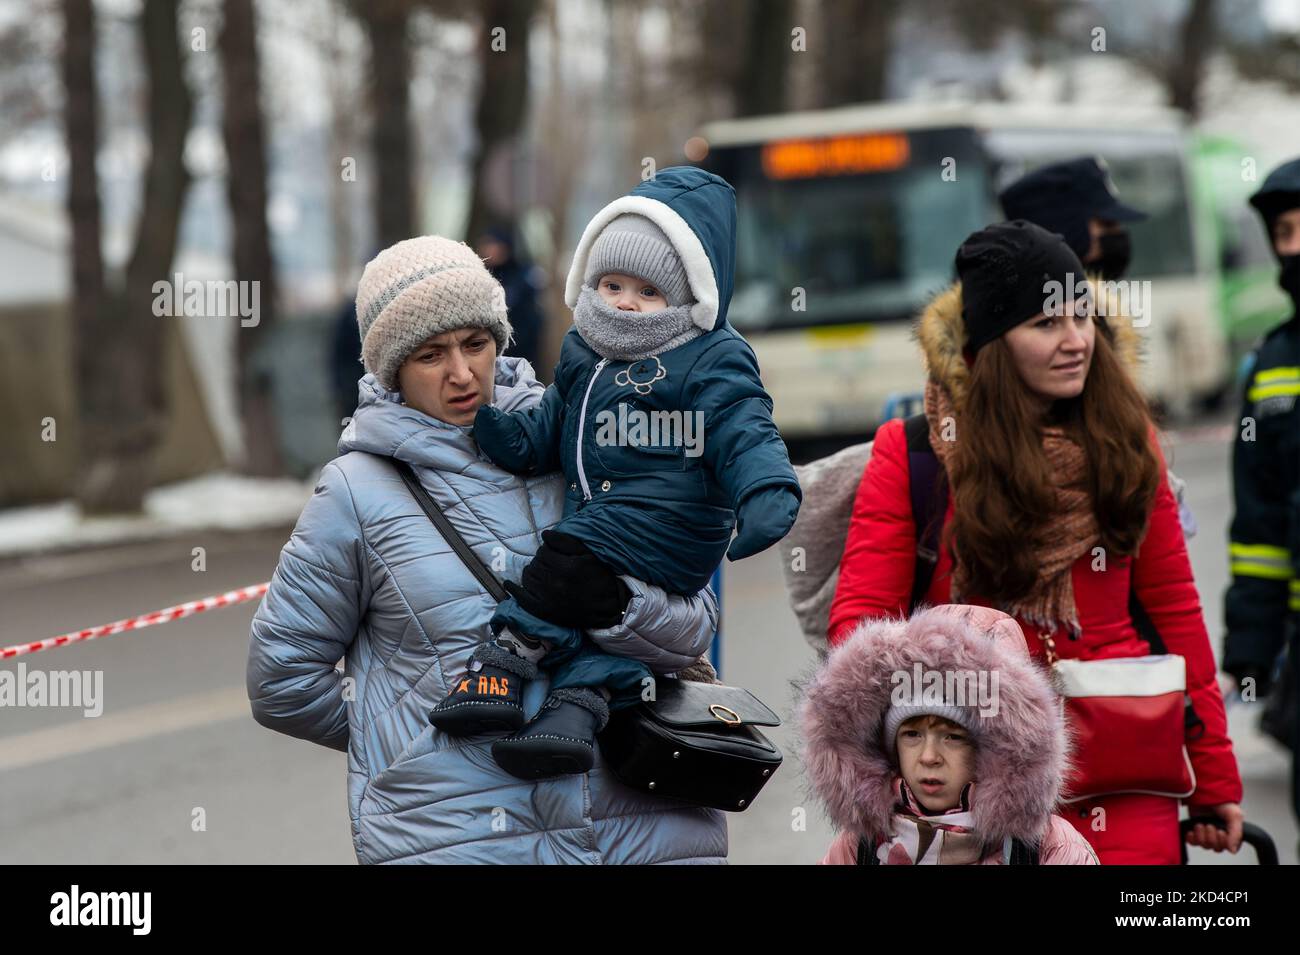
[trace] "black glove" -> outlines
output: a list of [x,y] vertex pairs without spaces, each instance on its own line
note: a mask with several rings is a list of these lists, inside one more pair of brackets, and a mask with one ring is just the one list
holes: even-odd
[[543,544],[522,573],[522,586],[507,582],[504,586],[526,612],[555,624],[583,629],[605,628],[619,623],[631,597],[631,592],[619,576],[589,550],[583,542],[573,536],[555,531],[545,531],[543,535]]

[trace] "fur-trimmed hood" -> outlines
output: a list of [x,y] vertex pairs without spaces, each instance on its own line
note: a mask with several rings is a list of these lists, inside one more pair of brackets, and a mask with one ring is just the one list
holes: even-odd
[[[928,375],[947,389],[958,412],[963,409],[969,375],[969,369],[962,354],[967,337],[962,314],[962,291],[960,282],[955,282],[938,294],[925,306],[916,324],[915,335],[920,344]],[[1117,299],[1096,277],[1089,277],[1099,316],[1098,333],[1108,333],[1122,363],[1132,376],[1136,376],[1143,359],[1144,340],[1134,327],[1132,320],[1119,309]]]
[[681,260],[694,301],[690,311],[693,323],[706,332],[724,327],[734,284],[736,245],[736,200],[734,190],[724,178],[695,167],[678,166],[663,169],[627,194],[607,204],[588,223],[578,243],[566,283],[565,302],[572,309],[577,304],[593,245],[603,230],[618,216],[629,213],[645,216],[665,233]]
[[910,620],[869,619],[834,650],[806,686],[796,713],[800,740],[800,755],[811,787],[837,828],[876,840],[890,835],[896,798],[893,781],[900,771],[881,734],[898,673],[914,674],[918,662],[925,671],[997,674],[995,715],[977,716],[975,771],[972,805],[976,831],[991,845],[1009,838],[1036,845],[1047,829],[1068,764],[1068,744],[1063,711],[1047,677],[1029,657],[1023,632],[1013,618],[990,607],[947,605],[918,611]]

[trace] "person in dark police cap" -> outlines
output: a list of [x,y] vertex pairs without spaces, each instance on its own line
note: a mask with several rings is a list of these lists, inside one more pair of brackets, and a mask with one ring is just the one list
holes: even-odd
[[1007,220],[1023,219],[1062,235],[1090,273],[1098,273],[1106,280],[1121,278],[1127,268],[1131,255],[1131,240],[1124,223],[1147,219],[1146,214],[1121,202],[1103,160],[1096,157],[1083,157],[1042,167],[1026,175],[1006,188],[999,197]]

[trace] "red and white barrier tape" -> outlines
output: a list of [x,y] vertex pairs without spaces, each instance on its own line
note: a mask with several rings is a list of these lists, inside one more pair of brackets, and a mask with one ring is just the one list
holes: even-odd
[[0,648],[0,660],[26,654],[33,653],[68,644],[146,627],[175,620],[208,610],[237,604],[261,597],[269,587],[268,581],[138,616],[41,640],[36,642]]

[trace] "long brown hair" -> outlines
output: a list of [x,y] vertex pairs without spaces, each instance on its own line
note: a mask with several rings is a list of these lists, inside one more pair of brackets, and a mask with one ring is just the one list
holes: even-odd
[[[1055,498],[1050,469],[1037,428],[1041,406],[1017,371],[1009,346],[1001,336],[979,350],[971,367],[959,437],[947,459],[954,501],[954,518],[945,536],[946,546],[960,558],[971,591],[991,600],[1014,601],[1030,593],[1039,571],[1033,546],[1050,538]],[[1050,417],[1083,447],[1086,458],[1085,480],[1100,531],[1100,543],[1110,559],[1135,554],[1144,537],[1162,473],[1151,443],[1152,421],[1143,396],[1120,361],[1108,329],[1098,319],[1091,365],[1081,395],[1055,401]]]

